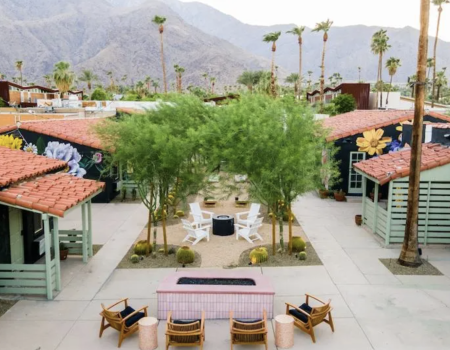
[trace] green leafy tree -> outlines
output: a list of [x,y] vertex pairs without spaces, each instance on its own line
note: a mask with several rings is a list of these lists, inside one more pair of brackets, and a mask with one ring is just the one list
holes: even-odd
[[378,86],[377,95],[377,104],[378,100],[380,94],[380,108],[383,104],[382,97],[382,89],[383,83],[382,76],[383,58],[383,54],[388,51],[391,46],[388,44],[389,38],[386,30],[381,29],[372,35],[372,40],[371,45],[371,49],[374,54],[378,55],[378,67],[377,82]]
[[448,86],[448,80],[445,74],[445,70],[439,72],[438,72],[437,71],[436,77],[437,95],[436,93],[437,99],[437,101],[440,102],[442,89]]
[[164,23],[166,22],[166,18],[161,16],[156,15],[153,19],[152,22],[159,26],[158,27],[158,28],[160,36],[160,50],[162,69],[163,75],[164,93],[167,93],[168,88],[167,81],[165,62],[164,55],[164,42],[163,38],[164,28]]
[[75,76],[74,72],[70,68],[70,64],[67,62],[61,61],[56,63],[54,67],[53,74],[53,78],[54,82],[60,93],[61,97],[63,97],[65,93],[69,91],[75,80]]
[[101,88],[97,87],[93,92],[91,96],[91,100],[98,101],[106,101],[108,98],[108,96],[105,90]]
[[237,78],[237,83],[241,84],[246,86],[249,92],[252,93],[253,91],[254,86],[258,84],[260,82],[263,72],[261,71],[245,71]]
[[297,36],[299,48],[299,67],[298,78],[299,76],[298,85],[298,97],[299,99],[302,92],[302,48],[303,40],[302,35],[305,30],[306,26],[297,26],[292,29],[286,32],[288,33]]
[[273,32],[267,34],[263,36],[263,41],[268,43],[272,43],[272,47],[271,48],[272,52],[271,71],[271,93],[273,97],[276,97],[277,93],[276,92],[275,69],[275,53],[277,48],[276,43],[280,36],[281,36],[281,32]]
[[386,99],[386,108],[388,107],[389,99],[389,95],[391,91],[392,83],[394,75],[396,74],[399,67],[401,67],[401,61],[399,58],[391,57],[386,61],[386,67],[388,70],[390,77],[390,83],[389,88]]
[[333,101],[334,107],[337,114],[341,114],[353,111],[356,109],[357,105],[355,98],[352,95],[348,94],[339,94]]

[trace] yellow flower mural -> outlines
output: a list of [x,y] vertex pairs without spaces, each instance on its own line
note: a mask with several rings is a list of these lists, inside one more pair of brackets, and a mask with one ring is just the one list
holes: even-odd
[[4,147],[12,149],[21,149],[23,141],[21,138],[16,138],[12,136],[14,135],[1,135],[0,138],[0,147]]
[[375,154],[380,155],[383,153],[383,149],[387,147],[386,143],[392,142],[392,137],[382,137],[384,133],[384,129],[377,129],[379,130],[372,129],[372,130],[363,132],[363,137],[359,137],[356,142],[360,152],[367,152],[370,156]]

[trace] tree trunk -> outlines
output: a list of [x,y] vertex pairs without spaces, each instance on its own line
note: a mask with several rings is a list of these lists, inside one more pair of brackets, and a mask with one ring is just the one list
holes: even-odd
[[280,211],[279,224],[280,243],[281,252],[284,253],[284,228],[283,215],[282,211]]
[[439,35],[440,23],[442,8],[440,5],[438,11],[438,16],[436,33],[434,45],[433,54],[433,71],[432,92],[432,101],[431,108],[435,107],[434,106],[435,96],[435,90],[436,70],[437,63],[436,61],[438,40]]
[[272,55],[271,72],[271,93],[273,97],[276,97],[275,77],[275,50],[272,50]]
[[164,92],[167,93],[167,85],[166,70],[164,58],[164,51],[163,38],[163,34],[164,33],[160,32],[160,47],[161,59],[163,74]]
[[421,25],[419,41],[417,77],[418,83],[416,87],[415,109],[414,116],[411,145],[411,153],[409,183],[407,212],[405,234],[401,252],[398,261],[400,265],[414,267],[420,266],[422,263],[418,251],[418,222],[419,196],[421,161],[423,122],[425,95],[426,66],[427,60],[428,36],[430,4],[430,0],[421,0],[421,17],[420,21]]
[[291,204],[289,204],[288,209],[288,222],[289,228],[288,232],[289,236],[288,250],[288,254],[291,255],[292,255],[292,217]]
[[379,86],[378,88],[380,92],[380,104],[379,108],[382,108],[382,94],[383,90],[382,73],[382,54],[380,51],[379,60]]
[[274,209],[272,211],[272,240],[273,252],[273,256],[277,255],[276,254],[276,221],[275,210],[275,206]]
[[388,107],[389,99],[389,95],[391,91],[393,78],[393,75],[391,75],[390,80],[390,84],[386,99],[386,110]]
[[166,227],[166,222],[165,207],[165,203],[162,207],[162,226],[163,230],[164,248],[164,252],[165,256],[168,256],[167,236]]
[[323,112],[324,104],[324,94],[325,74],[325,62],[326,42],[328,41],[324,40],[323,43],[322,59],[321,64],[321,68],[320,87],[320,112]]
[[300,100],[302,93],[302,40],[300,36],[299,41],[299,79],[298,88],[299,86],[298,96],[299,100]]
[[150,249],[151,232],[152,222],[152,216],[153,198],[153,194],[154,184],[152,183],[150,187],[150,197],[148,218],[147,237],[147,245],[146,256],[148,257],[150,253],[149,251]]
[[442,86],[438,85],[437,90],[437,103],[439,103],[441,95],[441,87]]

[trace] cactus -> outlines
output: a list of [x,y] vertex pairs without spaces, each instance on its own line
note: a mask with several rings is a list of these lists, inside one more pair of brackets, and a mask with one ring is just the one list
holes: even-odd
[[293,237],[292,238],[292,251],[295,252],[301,252],[305,251],[306,247],[306,243],[305,242],[301,237],[295,236]]
[[187,246],[182,246],[184,247],[179,248],[176,254],[177,262],[183,264],[188,264],[193,263],[195,258],[195,254],[193,250],[189,249],[191,248]]
[[176,214],[178,217],[183,217],[185,215],[184,211],[180,210],[178,210],[177,209]]
[[137,242],[134,247],[134,253],[137,255],[146,255],[147,250],[147,246],[149,246],[149,253],[153,252],[152,251],[152,246],[147,244],[147,241],[145,240],[141,240]]
[[137,254],[133,254],[130,258],[131,262],[135,264],[139,262],[140,259],[138,255]]
[[307,253],[304,251],[303,251],[298,254],[299,260],[306,260],[307,257]]
[[265,262],[268,260],[268,253],[267,248],[263,247],[258,247],[260,248],[256,248],[251,251],[249,256],[252,264],[257,264]]

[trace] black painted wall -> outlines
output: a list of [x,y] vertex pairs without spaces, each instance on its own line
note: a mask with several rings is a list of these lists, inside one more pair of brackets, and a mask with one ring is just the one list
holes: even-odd
[[9,223],[9,207],[4,205],[0,205],[0,264],[10,264],[11,262],[10,240]]

